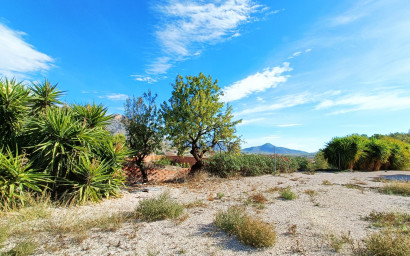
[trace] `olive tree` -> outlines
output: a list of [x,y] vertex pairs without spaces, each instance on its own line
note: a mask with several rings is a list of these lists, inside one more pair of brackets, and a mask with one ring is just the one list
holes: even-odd
[[153,96],[149,90],[148,93],[144,93],[142,97],[135,98],[134,96],[126,100],[125,107],[125,113],[122,119],[122,123],[124,124],[127,134],[127,141],[130,149],[134,154],[135,161],[143,176],[143,183],[148,181],[147,173],[143,163],[144,158],[156,150],[161,148],[161,144],[163,137],[162,120],[159,116],[155,102],[157,95]]
[[174,84],[171,98],[166,102],[161,105],[161,111],[165,124],[165,128],[169,138],[172,142],[173,146],[177,148],[179,155],[183,155],[188,149],[197,162],[192,168],[193,173],[198,170],[204,165],[203,157],[206,153],[211,151],[217,145],[223,145],[225,149],[232,148],[238,148],[239,143],[239,139],[235,134],[236,130],[234,126],[242,121],[233,121],[232,108],[219,100],[222,93],[217,80],[213,81],[211,76],[206,77],[201,72],[198,77],[194,76],[186,76],[185,82],[182,76],[178,75]]

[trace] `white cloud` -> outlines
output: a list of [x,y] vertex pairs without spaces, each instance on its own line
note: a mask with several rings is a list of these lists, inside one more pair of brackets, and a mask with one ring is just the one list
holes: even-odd
[[336,99],[328,99],[321,102],[314,108],[318,110],[331,108],[338,107],[339,109],[335,111],[331,112],[331,114],[342,114],[350,112],[359,111],[365,111],[369,110],[374,111],[376,110],[381,111],[394,111],[399,110],[410,109],[410,96],[404,95],[402,91],[398,90],[394,91],[377,91],[377,93],[362,93],[350,94],[342,95]]
[[135,78],[134,79],[134,80],[142,82],[146,82],[150,84],[158,81],[158,79],[152,77],[147,75],[148,76],[140,75],[130,75]]
[[306,53],[310,52],[312,49],[308,48],[310,49],[306,49],[305,52]]
[[321,101],[323,98],[327,98],[341,94],[340,91],[329,90],[323,93],[316,94],[309,92],[303,92],[299,94],[292,94],[277,98],[270,100],[277,103],[271,104],[265,104],[263,105],[259,104],[255,107],[248,108],[235,114],[235,116],[242,116],[251,114],[260,113],[278,110],[282,109],[289,108],[305,104],[310,103]]
[[296,51],[298,52],[294,52],[290,57],[287,58],[290,59],[291,59],[300,55],[301,54],[303,53],[300,51]]
[[105,96],[98,96],[101,98],[108,98],[106,99],[117,101],[122,100],[126,100],[128,97],[129,96],[125,94],[113,93],[111,94],[109,94]]
[[278,66],[273,68],[268,68],[264,69],[262,73],[258,72],[245,78],[242,80],[236,82],[229,86],[224,88],[223,91],[224,94],[222,98],[223,101],[228,102],[238,100],[248,96],[256,92],[262,92],[270,88],[276,87],[280,83],[287,82],[288,75],[282,75],[282,73],[291,71],[293,69],[289,67],[289,62],[285,62],[282,67]]
[[249,0],[230,0],[226,1],[215,1],[207,4],[197,1],[169,1],[167,5],[159,7],[160,12],[166,17],[164,27],[157,31],[157,36],[165,50],[170,53],[185,56],[190,55],[190,47],[195,43],[205,43],[218,41],[238,33],[238,26],[243,23],[249,22],[251,14],[259,10],[260,6]]
[[252,21],[252,14],[259,12],[265,12],[268,8],[257,4],[250,0],[234,0],[222,1],[216,0],[205,3],[201,1],[166,0],[165,4],[155,6],[160,15],[161,22],[155,34],[159,42],[163,56],[158,58],[149,65],[146,71],[149,74],[164,74],[175,62],[184,60],[191,56],[199,55],[203,47],[207,44],[214,44],[232,38],[241,36],[239,26]]
[[263,137],[263,139],[268,139],[272,140],[275,139],[279,139],[280,137],[281,136],[274,135],[271,135]]
[[146,73],[151,74],[165,74],[170,67],[171,69],[172,64],[170,63],[171,59],[170,57],[158,57],[153,63],[149,64],[147,69],[146,72]]
[[299,126],[302,124],[280,124],[275,126],[279,127],[290,127]]
[[52,66],[51,64],[54,60],[47,55],[38,51],[31,45],[23,40],[25,33],[13,30],[0,23],[0,75],[9,76],[23,76],[27,73],[48,70]]
[[254,118],[252,119],[248,119],[242,120],[242,122],[237,125],[240,126],[241,126],[250,124],[260,122],[265,120],[265,118]]

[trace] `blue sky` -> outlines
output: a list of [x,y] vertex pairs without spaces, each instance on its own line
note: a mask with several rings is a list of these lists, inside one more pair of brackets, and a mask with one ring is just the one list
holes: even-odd
[[15,77],[20,80],[42,80],[45,76],[67,93],[63,100],[72,103],[97,102],[108,106],[111,113],[122,113],[124,102],[128,95],[139,96],[149,89],[158,94],[159,103],[169,98],[176,75],[198,75],[200,71],[218,80],[224,91],[223,100],[234,107],[235,118],[244,120],[236,129],[245,141],[244,148],[269,142],[275,145],[313,152],[321,148],[333,137],[355,133],[371,135],[375,133],[408,132],[410,128],[410,0],[357,0],[331,1],[327,0],[295,1],[284,0],[270,1],[259,0],[195,1],[173,0],[143,1],[99,1],[95,0],[45,1],[2,0],[0,11],[0,76]]

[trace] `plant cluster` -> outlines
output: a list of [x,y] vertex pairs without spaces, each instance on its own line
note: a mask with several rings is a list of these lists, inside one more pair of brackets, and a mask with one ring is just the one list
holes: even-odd
[[127,154],[127,149],[104,128],[111,121],[112,116],[107,114],[107,110],[104,106],[95,104],[79,105],[62,105],[58,98],[63,94],[57,87],[46,80],[42,84],[36,83],[29,87],[15,80],[1,79],[0,85],[0,208],[4,209],[23,206],[29,194],[50,191],[54,198],[69,200],[74,203],[83,203],[87,201],[99,201],[104,197],[117,195],[123,183],[121,164]]
[[276,234],[274,226],[268,223],[261,221],[258,219],[252,218],[245,213],[244,209],[236,207],[231,207],[226,211],[219,211],[214,222],[217,227],[223,230],[229,234],[235,235],[239,241],[246,245],[248,245],[259,248],[273,246],[276,240]]
[[169,192],[164,192],[157,198],[151,198],[142,200],[139,204],[138,208],[136,209],[137,217],[144,220],[149,221],[154,221],[166,219],[171,218],[171,219],[179,217],[182,214],[184,207],[180,204],[171,199]]
[[381,169],[388,170],[399,170],[404,169],[410,166],[410,144],[390,136],[376,135],[369,137],[362,135],[353,134],[353,135],[342,137],[336,137],[329,142],[323,150],[324,156],[332,166],[342,169],[350,169],[376,171]]
[[[221,177],[230,177],[239,175],[246,176],[255,176],[267,174],[274,174],[275,168],[275,156],[271,155],[253,154],[242,154],[222,153],[220,154],[216,154],[207,160],[205,167],[205,170]],[[280,155],[276,155],[276,169],[277,173],[284,172],[294,172],[299,168],[294,158]]]

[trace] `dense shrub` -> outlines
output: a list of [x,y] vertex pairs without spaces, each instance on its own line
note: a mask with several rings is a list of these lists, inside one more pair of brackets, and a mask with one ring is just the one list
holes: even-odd
[[323,150],[324,156],[331,165],[338,167],[340,162],[341,169],[353,169],[375,171],[382,169],[388,170],[391,169],[404,169],[410,166],[410,144],[388,136],[376,135],[370,138],[366,136],[352,135],[340,138],[335,138],[327,144],[326,148]]
[[1,208],[12,208],[24,205],[25,196],[48,189],[53,193],[53,199],[68,195],[77,202],[98,201],[105,197],[117,194],[122,183],[121,167],[125,157],[128,153],[122,141],[112,136],[105,128],[113,117],[107,114],[107,108],[94,104],[56,106],[61,103],[58,99],[63,93],[57,89],[56,85],[51,85],[46,79],[43,84],[35,83],[31,87],[15,81],[15,80],[0,80],[0,202]]
[[[227,177],[239,175],[246,176],[254,176],[266,174],[273,174],[275,170],[275,160],[273,155],[251,154],[235,154],[224,153],[220,154],[216,154],[207,161],[205,168],[208,172],[215,174],[222,177]],[[276,155],[276,172],[295,172],[298,168],[297,161],[290,157],[280,155]]]

